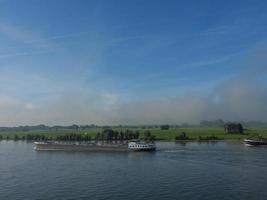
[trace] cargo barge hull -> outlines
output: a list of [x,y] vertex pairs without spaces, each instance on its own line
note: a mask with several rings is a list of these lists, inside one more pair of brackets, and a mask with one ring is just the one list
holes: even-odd
[[52,143],[34,142],[35,146],[34,149],[38,151],[94,151],[96,152],[103,151],[107,152],[112,151],[123,152],[128,151],[128,149],[127,145],[106,145],[88,144],[65,144],[59,143],[61,144]]

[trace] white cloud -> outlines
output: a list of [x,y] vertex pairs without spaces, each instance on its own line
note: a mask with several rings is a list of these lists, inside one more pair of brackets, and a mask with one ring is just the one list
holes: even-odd
[[30,32],[17,28],[17,27],[10,24],[6,23],[2,21],[0,21],[0,32],[1,34],[6,36],[11,39],[16,41],[25,42],[27,41],[40,39],[40,37],[38,37]]
[[114,94],[109,92],[105,92],[101,94],[100,93],[101,100],[102,100],[104,104],[109,105],[113,105],[118,103],[119,101],[119,96],[116,94]]

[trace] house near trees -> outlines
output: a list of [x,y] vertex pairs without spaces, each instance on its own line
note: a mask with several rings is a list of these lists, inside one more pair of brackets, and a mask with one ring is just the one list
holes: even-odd
[[238,123],[228,123],[224,125],[224,129],[225,133],[240,133],[242,134],[244,130],[242,124]]

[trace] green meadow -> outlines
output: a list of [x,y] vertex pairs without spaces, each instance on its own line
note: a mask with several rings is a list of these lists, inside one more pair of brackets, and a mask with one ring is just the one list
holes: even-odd
[[[118,131],[124,131],[127,129],[133,131],[137,131],[140,133],[139,137],[144,138],[144,131],[150,131],[151,135],[155,137],[156,140],[162,140],[171,141],[175,140],[175,137],[185,133],[189,140],[196,140],[200,137],[204,138],[214,136],[219,139],[224,140],[241,140],[250,136],[255,135],[261,135],[267,139],[267,127],[253,127],[245,130],[243,134],[230,134],[224,132],[223,128],[217,127],[201,127],[179,128],[171,128],[167,130],[162,130],[159,128],[137,128],[139,127],[131,128],[120,128],[116,127],[111,129]],[[75,130],[71,129],[47,130],[41,130],[19,131],[0,131],[0,139],[19,139],[17,140],[25,139],[27,135],[41,135],[51,139],[55,139],[58,135],[74,134],[78,134],[87,135],[94,139],[97,133],[101,133],[105,128],[88,128],[86,129],[79,129]]]

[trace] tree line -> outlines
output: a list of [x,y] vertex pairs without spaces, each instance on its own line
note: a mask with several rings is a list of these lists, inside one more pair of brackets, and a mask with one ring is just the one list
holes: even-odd
[[[135,139],[139,139],[140,137],[140,132],[137,130],[133,131],[128,129],[124,130],[119,130],[121,131],[110,129],[104,129],[103,131],[99,132],[94,136],[92,136],[86,133],[69,133],[57,135],[49,136],[45,134],[34,134],[18,135],[20,134],[11,135],[5,134],[7,135],[0,135],[0,140],[7,140],[11,139],[16,140],[40,141],[47,141],[51,140],[64,141],[89,141],[93,140],[100,141],[125,141]],[[148,129],[144,133],[144,137],[143,139],[147,141],[151,141],[155,140],[155,135],[154,137]]]

